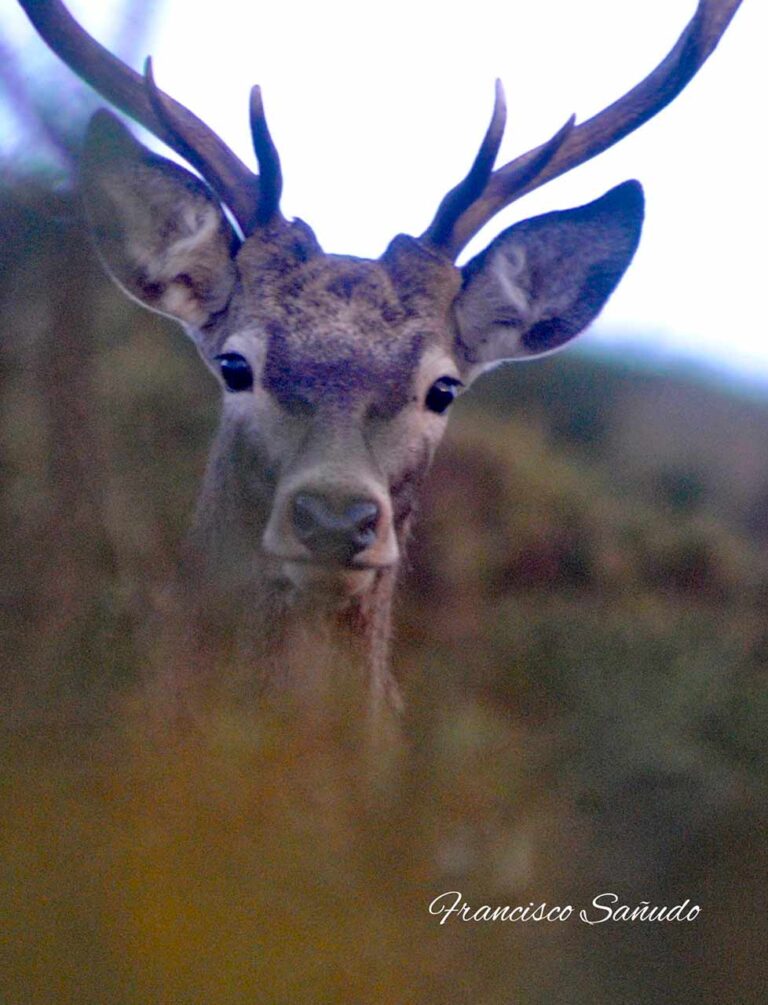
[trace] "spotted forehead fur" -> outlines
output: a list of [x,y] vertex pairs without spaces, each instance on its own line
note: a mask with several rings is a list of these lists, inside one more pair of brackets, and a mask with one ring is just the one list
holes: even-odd
[[274,276],[265,292],[272,320],[295,332],[298,338],[328,329],[348,332],[350,337],[372,341],[377,337],[390,342],[408,321],[408,315],[385,271],[377,263],[361,260],[324,256]]
[[332,332],[316,338],[303,332],[298,337],[271,323],[261,384],[287,408],[331,402],[337,406],[349,407],[357,400],[364,400],[383,417],[390,417],[404,407],[411,393],[412,378],[425,345],[424,335],[417,333],[400,340],[389,340],[366,347],[364,353],[355,350],[349,339]]
[[404,406],[418,361],[428,345],[446,341],[452,336],[448,315],[459,283],[455,268],[424,254],[419,248],[395,241],[380,262],[325,254],[310,246],[297,253],[295,248],[265,254],[264,246],[245,244],[238,257],[241,288],[234,308],[239,326],[254,328],[266,339],[266,357],[261,383],[288,407],[297,401],[313,403],[321,397],[347,400],[356,394],[375,395],[381,408],[390,413]]

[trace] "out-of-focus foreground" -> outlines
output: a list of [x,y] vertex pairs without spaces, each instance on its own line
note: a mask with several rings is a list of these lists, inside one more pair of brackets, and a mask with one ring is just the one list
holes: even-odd
[[[216,417],[217,390],[179,331],[129,304],[103,277],[70,203],[18,187],[0,206],[2,553],[3,832],[0,841],[4,1003],[405,1003],[758,1002],[767,986],[765,913],[768,602],[768,406],[674,377],[623,370],[571,354],[498,371],[462,401],[430,478],[399,604],[396,658],[407,699],[403,744],[384,765],[367,765],[356,732],[342,717],[310,723],[221,698],[182,729],[146,725],[153,624],[190,515]],[[626,904],[700,904],[694,922],[466,922],[429,915],[432,899],[455,889],[474,907],[542,903],[587,907],[594,896],[611,890]]]

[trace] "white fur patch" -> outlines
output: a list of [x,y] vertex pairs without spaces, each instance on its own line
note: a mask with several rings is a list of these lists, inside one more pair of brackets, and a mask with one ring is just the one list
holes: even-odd
[[499,249],[490,262],[490,272],[498,287],[497,299],[519,311],[523,316],[530,311],[530,303],[528,297],[517,281],[524,274],[526,267],[526,254],[524,248],[518,245]]
[[198,302],[188,287],[178,284],[170,283],[166,288],[160,300],[162,310],[175,317],[183,317],[187,323],[193,327],[199,326],[205,322],[207,313]]
[[470,383],[483,372],[503,361],[529,357],[530,353],[521,350],[521,336],[533,319],[535,306],[521,280],[526,276],[528,268],[526,249],[518,243],[499,247],[469,283],[456,304],[456,317],[463,343],[469,348],[471,364],[465,379]]
[[168,248],[162,267],[162,277],[170,279],[186,270],[189,262],[199,248],[214,240],[220,223],[220,214],[216,207],[200,202],[184,206],[181,216],[181,222],[189,235],[176,241]]

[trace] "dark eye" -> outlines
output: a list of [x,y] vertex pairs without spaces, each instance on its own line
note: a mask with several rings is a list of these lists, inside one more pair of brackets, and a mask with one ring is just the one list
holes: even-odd
[[236,392],[252,389],[253,384],[253,374],[250,366],[246,359],[239,353],[224,353],[215,357],[219,364],[222,377],[229,391]]
[[428,409],[438,414],[445,412],[457,395],[459,388],[463,386],[461,382],[457,379],[452,377],[442,377],[433,383],[427,393],[425,400],[425,404]]

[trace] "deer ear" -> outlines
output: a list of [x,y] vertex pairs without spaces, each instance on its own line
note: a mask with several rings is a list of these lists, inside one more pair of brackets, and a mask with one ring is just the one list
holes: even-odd
[[466,360],[472,377],[501,361],[519,359],[549,353],[572,339],[597,316],[631,261],[639,241],[644,205],[642,188],[637,181],[627,181],[586,206],[532,218],[508,228],[462,270],[463,287],[456,302],[460,354]]
[[220,206],[204,184],[187,170],[143,148],[113,114],[102,110],[92,117],[87,133],[82,162],[82,185],[85,205],[97,249],[109,273],[128,294],[146,306],[197,329],[226,306],[234,286],[235,268],[232,258],[238,241]]

